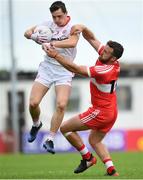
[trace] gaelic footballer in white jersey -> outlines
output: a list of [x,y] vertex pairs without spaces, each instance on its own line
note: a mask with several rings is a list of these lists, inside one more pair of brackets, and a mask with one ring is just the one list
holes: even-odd
[[[66,39],[70,36],[70,32],[73,25],[73,24],[70,19],[70,18],[69,16],[69,20],[68,22],[65,26],[61,27],[58,26],[52,21],[43,22],[41,25],[47,26],[51,29],[52,33],[53,31],[51,41],[61,41]],[[56,48],[62,55],[68,59],[73,60],[74,60],[74,59],[76,55],[76,51],[77,53],[76,47],[72,48]],[[58,62],[53,59],[52,57],[52,60],[49,56],[45,55],[45,60],[50,62],[51,63],[56,64],[60,66],[61,66]]]

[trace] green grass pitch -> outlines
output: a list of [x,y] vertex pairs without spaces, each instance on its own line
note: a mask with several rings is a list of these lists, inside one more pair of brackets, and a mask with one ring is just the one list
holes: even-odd
[[32,155],[27,154],[27,155],[23,154],[13,155],[0,155],[0,179],[116,179],[143,179],[143,152],[125,152],[115,152],[117,153],[112,153],[112,158],[117,169],[121,176],[117,177],[110,177],[104,176],[105,172],[105,168],[98,157],[98,161],[96,165],[91,167],[86,171],[80,174],[74,174],[73,171],[80,161],[81,156],[77,153],[58,153],[54,155],[48,154],[36,154]]

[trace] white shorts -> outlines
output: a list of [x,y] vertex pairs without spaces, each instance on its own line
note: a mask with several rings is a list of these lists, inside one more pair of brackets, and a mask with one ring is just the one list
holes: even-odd
[[38,73],[36,79],[34,80],[48,87],[49,88],[50,88],[52,84],[57,85],[67,85],[71,86],[72,78],[74,75],[74,74],[67,70],[63,67],[58,65],[53,64],[47,61],[42,61],[44,62],[41,62],[38,69]]

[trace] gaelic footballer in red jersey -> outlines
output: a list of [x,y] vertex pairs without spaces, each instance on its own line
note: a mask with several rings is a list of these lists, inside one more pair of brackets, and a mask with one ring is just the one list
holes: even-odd
[[116,91],[115,93],[116,86],[116,82],[118,78],[120,70],[120,67],[118,61],[113,62],[115,63],[109,64],[105,64],[106,62],[106,58],[102,60],[102,58],[106,57],[106,56],[104,52],[106,51],[106,46],[101,45],[98,51],[99,55],[99,57],[97,60],[95,65],[91,67],[87,67],[88,75],[91,79],[90,80],[90,87],[91,99],[92,107],[91,107],[85,112],[79,115],[80,118],[83,123],[90,128],[95,130],[99,130],[103,132],[108,132],[112,127],[117,117],[117,108]]
[[71,72],[79,74],[90,78],[90,84],[91,102],[92,106],[88,110],[84,112],[79,115],[76,115],[63,123],[60,129],[62,133],[71,144],[79,151],[82,156],[81,164],[74,170],[74,173],[80,173],[84,171],[88,168],[96,163],[96,159],[89,151],[76,131],[90,130],[89,138],[89,142],[92,147],[103,163],[104,163],[107,170],[107,175],[113,176],[117,176],[119,175],[116,170],[114,166],[109,153],[102,141],[106,134],[112,127],[116,121],[117,113],[116,88],[116,82],[119,76],[120,68],[118,59],[122,56],[124,50],[121,44],[117,42],[113,41],[108,41],[106,45],[102,46],[100,42],[89,29],[84,26],[79,25],[76,31],[78,32],[82,32],[83,37],[86,39],[99,54],[99,56],[94,66],[90,67],[79,65],[74,64],[72,61],[68,61],[66,58],[59,54],[56,50],[49,48],[45,51],[49,56],[54,58],[62,65]]

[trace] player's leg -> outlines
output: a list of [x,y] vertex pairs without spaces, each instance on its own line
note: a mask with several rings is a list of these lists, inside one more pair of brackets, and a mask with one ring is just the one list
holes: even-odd
[[71,91],[71,86],[67,85],[59,85],[55,87],[56,97],[56,109],[52,117],[51,123],[50,132],[55,133],[57,132],[62,122],[64,116],[65,110],[66,109],[69,98]]
[[95,151],[98,156],[100,157],[101,161],[105,164],[107,171],[107,175],[116,176],[120,175],[116,172],[116,171],[114,166],[109,152],[105,145],[102,142],[103,138],[105,137],[106,133],[102,132],[99,131],[91,130],[89,137],[89,142],[92,147]]
[[40,113],[40,109],[39,105],[43,97],[46,93],[48,91],[48,87],[47,87],[40,83],[35,81],[32,88],[30,96],[29,106],[29,110],[32,118],[33,124],[32,129],[31,127],[30,133],[28,139],[29,142],[33,142],[36,138],[36,136],[38,132],[38,131],[42,126],[42,121],[41,123],[39,119]]
[[71,86],[67,85],[57,85],[56,87],[55,85],[56,99],[56,108],[51,120],[51,122],[50,131],[46,141],[43,146],[44,146],[45,149],[49,152],[54,154],[55,153],[53,140],[54,140],[55,135],[57,132],[62,122],[64,115],[65,110],[67,105],[71,90]]
[[67,121],[63,122],[61,127],[60,129],[62,133],[72,146],[74,146],[79,153],[81,154],[82,158],[81,162],[78,167],[74,170],[74,173],[80,173],[84,171],[88,168],[95,164],[96,163],[96,159],[87,148],[83,142],[81,138],[76,131],[81,131],[90,129],[82,123],[79,117],[80,116],[75,116]]
[[48,87],[47,87],[40,83],[35,81],[32,87],[32,88],[30,96],[29,105],[29,109],[33,122],[36,123],[39,119],[40,113],[40,109],[39,105],[43,97],[46,93],[48,91]]

